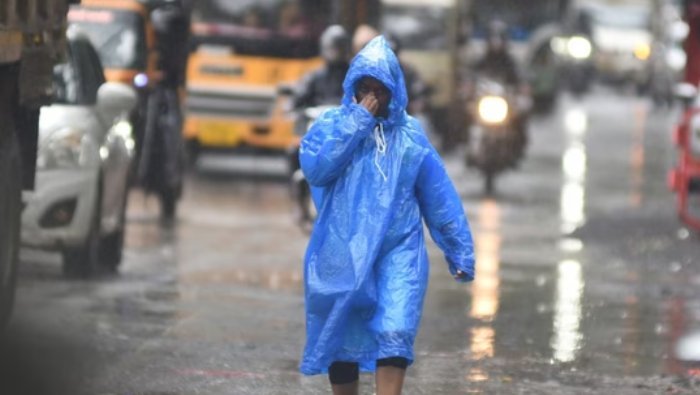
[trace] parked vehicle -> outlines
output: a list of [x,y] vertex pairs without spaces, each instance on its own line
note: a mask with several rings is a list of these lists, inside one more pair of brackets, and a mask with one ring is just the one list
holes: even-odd
[[469,109],[473,120],[469,134],[469,140],[466,161],[468,166],[477,168],[483,176],[485,193],[490,194],[494,192],[496,176],[501,173],[516,166],[523,155],[525,130],[519,129],[525,127],[521,118],[530,106],[525,98],[519,96],[516,90],[508,87],[502,83],[488,78],[480,77],[476,84],[475,94],[470,102]]
[[676,94],[684,103],[685,109],[674,131],[673,135],[675,144],[678,149],[678,157],[676,166],[669,172],[668,179],[669,188],[676,193],[676,210],[681,220],[691,228],[700,231],[700,93],[697,88],[700,81],[700,73],[697,66],[700,62],[700,10],[694,2],[688,2],[684,7],[683,12],[684,20],[688,23],[689,31],[685,45],[687,64],[683,82],[676,87]]
[[693,103],[688,105],[680,121],[676,126],[673,135],[673,140],[678,150],[678,157],[676,166],[669,172],[668,179],[669,188],[676,193],[676,206],[679,217],[684,223],[695,230],[700,231],[700,93],[696,87],[686,83],[679,87],[679,94],[688,103]]
[[80,6],[73,6],[68,15],[69,22],[86,32],[97,49],[105,67],[105,74],[108,80],[132,85],[138,91],[138,103],[131,115],[137,142],[137,159],[134,166],[137,183],[147,191],[155,193],[160,198],[162,215],[166,219],[173,219],[181,193],[185,163],[182,130],[183,121],[180,106],[179,78],[168,74],[166,70],[181,69],[184,76],[185,58],[183,54],[179,67],[167,67],[179,62],[166,55],[163,43],[164,35],[156,29],[155,15],[159,13],[161,21],[166,20],[170,10],[183,6],[180,2],[173,0],[83,0]]
[[0,187],[2,191],[0,195],[0,244],[0,329],[7,322],[13,302],[18,258],[22,190],[31,191],[34,185],[38,131],[39,107],[48,100],[52,79],[52,66],[62,58],[65,47],[65,21],[68,4],[77,2],[77,0],[3,0],[0,4],[0,120]]
[[[317,216],[316,208],[312,198],[310,187],[297,160],[295,168],[292,169],[291,186],[292,196],[296,204],[298,215],[298,222],[303,231],[310,233]],[[313,123],[323,112],[335,106],[329,105],[322,105],[320,106],[307,108],[299,112],[295,128],[302,137]],[[298,151],[294,153],[298,155]]]
[[126,84],[105,81],[103,70],[98,55],[88,39],[75,28],[68,31],[68,48],[66,61],[53,67],[55,97],[50,104],[42,107],[40,113],[36,184],[36,190],[26,202],[22,215],[21,243],[30,247],[55,250],[62,252],[64,272],[69,275],[89,275],[101,267],[115,269],[121,260],[124,235],[126,203],[129,185],[129,170],[135,147],[129,115],[137,101],[135,90]]

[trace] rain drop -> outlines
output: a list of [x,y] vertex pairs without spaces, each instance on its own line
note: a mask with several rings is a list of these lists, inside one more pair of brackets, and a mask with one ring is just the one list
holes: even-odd
[[675,273],[679,272],[682,268],[682,266],[680,262],[672,262],[669,267],[669,268],[671,272]]
[[542,287],[547,284],[547,280],[546,276],[542,275],[538,275],[536,279],[536,284],[538,287]]

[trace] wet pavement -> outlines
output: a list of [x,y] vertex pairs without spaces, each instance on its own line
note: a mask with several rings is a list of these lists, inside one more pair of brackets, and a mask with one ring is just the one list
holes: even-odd
[[[599,91],[583,99],[564,98],[554,114],[532,119],[529,155],[519,170],[498,179],[496,197],[483,197],[478,173],[466,170],[458,153],[446,157],[447,166],[464,202],[475,237],[478,263],[475,283],[464,285],[451,280],[440,252],[431,244],[432,275],[421,328],[415,347],[418,361],[408,370],[405,394],[683,394],[700,393],[699,341],[692,336],[700,332],[700,237],[679,224],[674,213],[673,196],[665,187],[666,172],[674,159],[670,127],[677,113],[654,111],[644,99]],[[158,225],[156,201],[137,192],[131,194],[125,261],[119,274],[86,281],[63,279],[58,256],[24,250],[16,311],[0,350],[0,394],[56,395],[69,394],[329,394],[325,376],[304,377],[296,373],[304,336],[301,260],[308,237],[296,227],[282,164],[268,159],[231,160],[207,158],[190,178],[176,227],[167,230]],[[372,394],[372,377],[363,375],[363,393]]]

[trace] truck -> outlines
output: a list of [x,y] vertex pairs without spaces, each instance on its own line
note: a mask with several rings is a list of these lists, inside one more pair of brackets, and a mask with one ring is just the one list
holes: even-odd
[[37,151],[39,111],[41,106],[48,103],[52,95],[53,66],[65,56],[66,38],[65,34],[67,10],[70,4],[77,4],[80,0],[0,0],[0,328],[8,321],[14,300],[18,263],[20,220],[22,209],[22,193],[32,191],[34,184]]

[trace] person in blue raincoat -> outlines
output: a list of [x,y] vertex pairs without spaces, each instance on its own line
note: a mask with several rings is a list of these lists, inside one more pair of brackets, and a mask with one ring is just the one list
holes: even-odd
[[302,373],[308,375],[328,373],[334,394],[357,394],[359,371],[376,372],[377,395],[400,393],[406,368],[414,361],[413,345],[418,330],[428,279],[428,262],[422,223],[423,218],[432,237],[444,252],[451,273],[459,281],[472,281],[474,274],[474,257],[472,237],[460,199],[447,175],[439,155],[428,141],[418,122],[406,113],[407,93],[399,62],[384,37],[380,36],[371,41],[352,61],[343,84],[344,94],[341,106],[328,110],[317,119],[301,142],[299,162],[311,188],[318,215],[305,256],[306,345],[300,367]]

